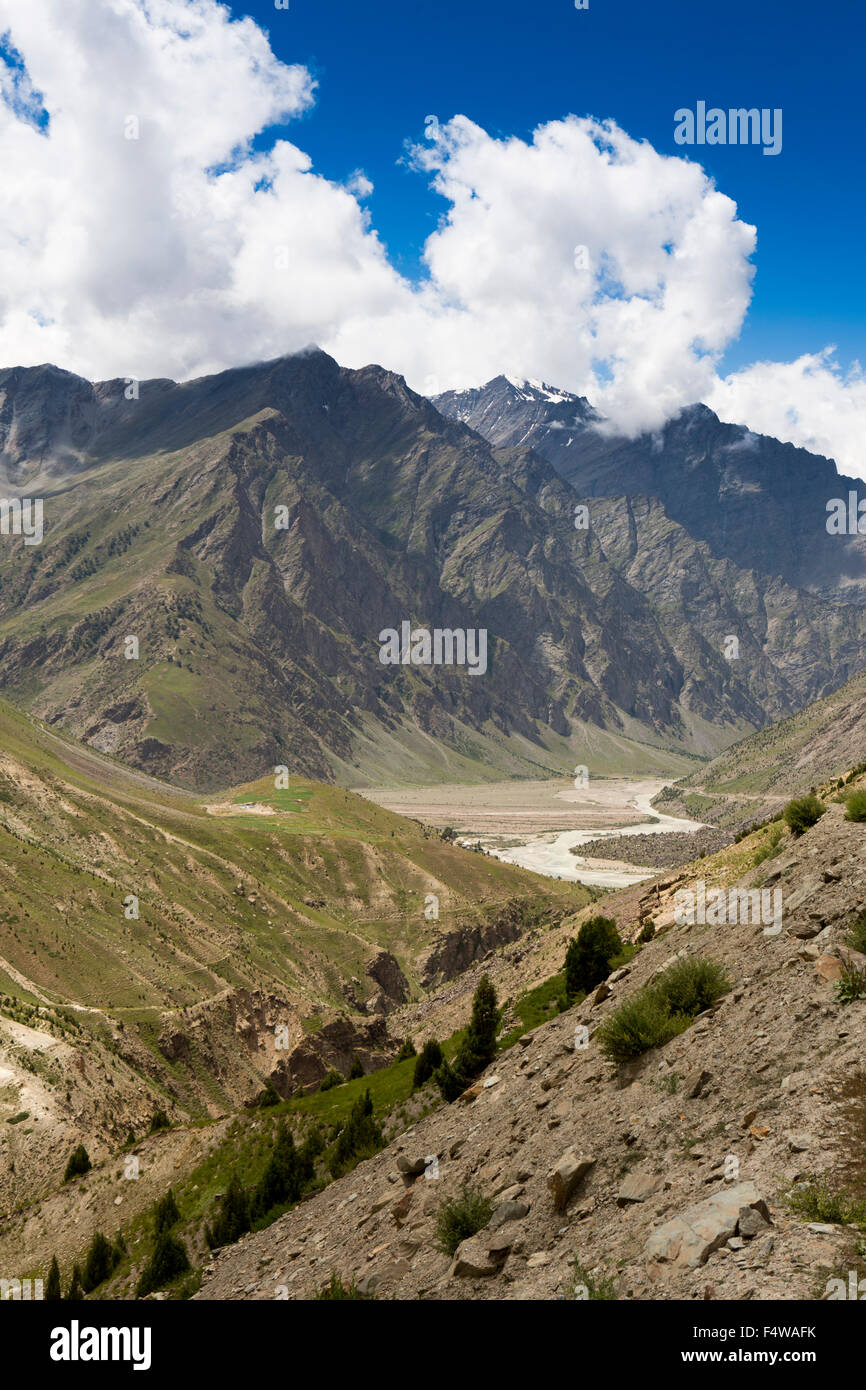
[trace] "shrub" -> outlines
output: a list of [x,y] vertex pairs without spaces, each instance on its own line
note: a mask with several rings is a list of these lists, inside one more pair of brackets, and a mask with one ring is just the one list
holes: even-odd
[[845,803],[846,807],[845,819],[849,821],[860,822],[866,821],[866,789],[855,791],[848,796]]
[[459,1195],[442,1203],[437,1216],[436,1247],[448,1255],[453,1256],[461,1242],[475,1234],[486,1226],[492,1214],[493,1205],[480,1191],[464,1184]]
[[352,1060],[348,1076],[348,1080],[352,1080],[362,1078],[365,1073],[360,1059],[357,1054],[353,1054]]
[[655,935],[655,924],[653,918],[649,917],[645,922],[637,938],[638,943],[644,944],[652,940]]
[[688,1027],[694,1017],[712,1004],[726,992],[730,985],[722,967],[715,961],[704,958],[679,960],[653,982],[616,1009],[600,1027],[597,1035],[603,1053],[614,1063],[623,1063],[669,1041]]
[[623,1063],[654,1047],[661,1046],[682,1031],[688,1025],[686,1020],[673,1017],[663,1000],[652,990],[644,990],[625,1002],[608,1017],[598,1030],[598,1041],[605,1056],[615,1063]]
[[836,996],[839,1002],[846,1004],[866,997],[866,970],[845,962],[842,966],[842,975],[837,985]]
[[440,1044],[434,1038],[425,1043],[417,1059],[413,1075],[413,1091],[426,1083],[437,1068],[442,1065],[444,1058]]
[[89,1171],[92,1166],[88,1153],[84,1145],[78,1145],[73,1151],[67,1164],[63,1181],[68,1181],[76,1176],[81,1175]]
[[281,1097],[270,1080],[267,1080],[264,1090],[258,1102],[260,1108],[268,1108],[280,1103]]
[[170,1128],[170,1121],[164,1109],[157,1109],[154,1114],[151,1122],[150,1133],[154,1133],[166,1129]]
[[699,957],[694,959],[683,959],[676,962],[662,973],[654,983],[654,988],[666,1003],[673,1014],[682,1014],[691,1019],[717,1001],[731,987],[722,965],[712,959]]
[[866,1200],[852,1196],[844,1191],[831,1189],[824,1179],[813,1177],[806,1182],[798,1185],[787,1195],[788,1205],[793,1213],[808,1220],[832,1224],[851,1224],[863,1226],[866,1222]]
[[576,937],[569,944],[565,958],[566,997],[571,1000],[582,991],[587,993],[604,980],[610,972],[610,963],[624,948],[614,920],[597,915],[582,924]]
[[794,837],[798,838],[809,828],[815,824],[826,811],[826,807],[812,791],[804,797],[793,799],[784,808],[783,817]]
[[319,1086],[319,1091],[323,1092],[343,1084],[345,1078],[336,1070],[332,1068],[326,1074]]
[[413,1040],[407,1037],[402,1044],[396,1059],[398,1063],[416,1056],[416,1051]]
[[74,1264],[70,1285],[66,1297],[66,1301],[80,1301],[84,1299],[85,1295],[81,1283],[81,1276],[78,1264]]
[[616,1301],[618,1296],[614,1280],[607,1276],[596,1277],[575,1258],[572,1268],[572,1275],[565,1287],[564,1292],[566,1300],[595,1301]]
[[179,1275],[187,1272],[191,1268],[185,1244],[167,1230],[163,1230],[157,1238],[151,1258],[141,1274],[136,1290],[136,1298],[142,1298],[163,1287]]

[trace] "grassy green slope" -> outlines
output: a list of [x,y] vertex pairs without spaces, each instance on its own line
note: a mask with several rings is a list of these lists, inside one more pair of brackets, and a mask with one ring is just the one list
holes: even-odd
[[[381,946],[394,952],[414,984],[416,957],[436,933],[517,896],[581,905],[582,891],[452,847],[423,829],[340,788],[293,778],[289,793],[275,793],[269,781],[238,789],[213,808],[51,731],[0,701],[0,969],[5,990],[143,1018],[155,1011],[186,1006],[233,987],[275,989],[312,1008],[343,1003],[341,985]],[[432,892],[441,899],[438,923],[424,917],[425,895]],[[267,804],[270,814],[243,811],[243,801]],[[138,917],[131,916],[131,895],[138,899]]]

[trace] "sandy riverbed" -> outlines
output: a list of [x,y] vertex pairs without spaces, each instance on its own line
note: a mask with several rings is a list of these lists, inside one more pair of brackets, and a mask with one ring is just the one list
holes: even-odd
[[500,859],[543,874],[610,888],[624,888],[654,875],[658,869],[631,863],[624,854],[623,860],[583,859],[571,851],[600,836],[694,832],[701,823],[662,814],[649,805],[666,783],[664,779],[595,779],[584,789],[564,781],[510,782],[474,786],[446,785],[423,788],[406,787],[359,789],[362,795],[384,807],[441,828],[451,825],[461,840],[480,841],[483,847]]

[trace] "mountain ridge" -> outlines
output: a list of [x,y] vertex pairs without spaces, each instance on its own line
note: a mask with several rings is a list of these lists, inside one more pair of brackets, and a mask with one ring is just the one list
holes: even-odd
[[831,459],[721,420],[709,407],[699,403],[684,408],[660,429],[630,438],[615,434],[585,398],[529,382],[518,385],[501,375],[480,388],[441,394],[432,398],[444,414],[463,421],[499,447],[518,444],[534,448],[586,497],[637,493],[660,498],[670,516],[719,555],[743,566],[777,574],[798,587],[821,589],[860,602],[866,601],[866,533],[844,538],[827,534],[826,502],[854,491],[866,498],[864,480],[843,475]]
[[[860,669],[866,634],[866,608],[802,590],[716,555],[669,515],[665,503],[599,497],[588,529],[573,526],[582,496],[534,448],[494,446],[377,366],[346,371],[323,352],[310,352],[181,384],[155,380],[128,400],[121,380],[92,386],[54,368],[0,372],[0,436],[6,468],[23,484],[47,477],[44,543],[30,547],[17,535],[0,537],[0,688],[24,707],[157,776],[202,789],[253,779],[279,763],[311,777],[353,782],[556,775],[581,763],[585,728],[606,730],[614,771],[617,741],[628,740],[632,766],[645,746],[667,753],[672,771],[825,693]],[[407,622],[490,633],[490,663],[482,681],[447,666],[380,665],[377,634]],[[743,649],[739,662],[724,655],[731,635]],[[137,656],[126,660],[128,637],[138,640]]]

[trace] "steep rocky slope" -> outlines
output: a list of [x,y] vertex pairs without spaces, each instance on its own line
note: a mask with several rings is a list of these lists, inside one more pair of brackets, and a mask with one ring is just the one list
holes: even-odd
[[[584,1003],[536,1029],[495,1061],[461,1100],[420,1120],[381,1152],[268,1228],[219,1252],[206,1270],[199,1299],[310,1298],[336,1273],[379,1297],[482,1300],[575,1297],[574,1286],[610,1277],[621,1299],[794,1299],[826,1296],[829,1278],[864,1272],[859,1228],[839,1218],[816,1220],[792,1210],[787,1193],[807,1191],[813,1176],[861,1201],[866,1193],[866,999],[843,1005],[835,988],[844,959],[854,960],[843,941],[848,927],[866,903],[866,831],[835,806],[798,841],[785,840],[777,856],[753,867],[761,833],[731,850],[607,902],[632,934],[651,913],[659,934]],[[724,964],[732,983],[729,992],[676,1039],[621,1068],[608,1064],[597,1045],[597,1027],[612,1011],[679,956],[713,956]],[[700,879],[708,886],[768,887],[782,892],[782,929],[756,922],[688,926],[675,924],[675,893]],[[453,1260],[435,1248],[436,1212],[469,1181],[494,1202],[490,1225],[462,1245]]]
[[866,583],[866,527],[857,535],[829,535],[827,504],[831,499],[866,498],[862,481],[838,473],[833,461],[718,419],[705,405],[690,406],[656,432],[629,439],[598,428],[602,420],[585,399],[540,383],[514,382],[500,376],[477,390],[444,393],[434,399],[439,411],[474,428],[497,447],[530,447],[542,455],[586,498],[624,494],[657,498],[667,513],[696,539],[706,542],[717,557],[731,559],[740,567],[783,577],[792,585],[845,594],[863,603]]
[[735,744],[691,776],[683,779],[684,786],[698,785],[714,791],[753,791],[780,795],[791,794],[803,786],[842,775],[852,764],[866,759],[866,675],[859,675],[825,698],[811,704],[796,714]]
[[661,809],[736,828],[775,813],[787,797],[826,779],[837,779],[866,760],[866,676],[859,675],[823,699],[811,703],[796,714],[740,740],[711,761],[664,789],[654,803]]

